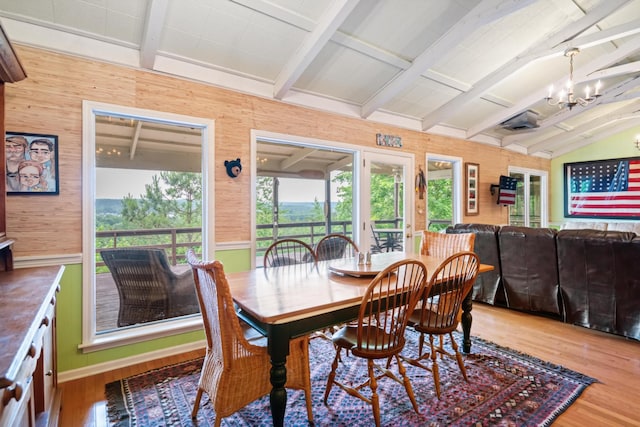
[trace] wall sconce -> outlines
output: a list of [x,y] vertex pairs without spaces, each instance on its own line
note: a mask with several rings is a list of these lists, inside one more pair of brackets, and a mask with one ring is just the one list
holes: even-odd
[[225,160],[224,164],[226,168],[227,175],[232,178],[236,178],[241,173],[242,167],[240,158],[235,159],[237,160],[231,160],[229,161]]
[[638,135],[636,135],[635,145],[638,150],[640,150],[640,134]]

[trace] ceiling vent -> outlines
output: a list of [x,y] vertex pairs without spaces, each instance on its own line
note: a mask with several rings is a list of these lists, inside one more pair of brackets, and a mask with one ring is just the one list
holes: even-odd
[[538,127],[537,120],[538,115],[534,111],[527,110],[501,123],[501,126],[505,129],[515,131],[537,128]]

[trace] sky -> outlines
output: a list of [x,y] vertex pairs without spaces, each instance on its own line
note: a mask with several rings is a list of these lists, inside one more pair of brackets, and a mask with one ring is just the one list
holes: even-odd
[[[135,198],[145,193],[145,184],[151,184],[153,175],[159,175],[160,171],[102,168],[96,168],[96,198],[101,199],[121,199],[130,194]],[[324,181],[286,178],[280,178],[280,202],[312,202],[317,198],[321,202],[325,200],[324,191]],[[336,197],[334,193],[334,202]]]
[[153,175],[159,175],[159,171],[101,168],[96,168],[96,198],[101,199],[121,199],[130,194],[136,198],[145,193],[145,184],[151,184]]

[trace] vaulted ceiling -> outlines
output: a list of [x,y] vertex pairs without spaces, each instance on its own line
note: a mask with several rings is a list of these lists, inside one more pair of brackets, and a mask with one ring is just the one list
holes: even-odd
[[[447,135],[505,147],[520,152],[552,158],[640,125],[640,0],[176,0],[0,0],[0,21],[12,42],[148,69],[295,104],[435,134]],[[584,96],[582,88],[601,80],[601,96],[589,105],[561,109],[546,102],[549,86],[563,87],[569,75],[569,58],[563,54],[573,47],[581,50],[574,58],[575,96]]]

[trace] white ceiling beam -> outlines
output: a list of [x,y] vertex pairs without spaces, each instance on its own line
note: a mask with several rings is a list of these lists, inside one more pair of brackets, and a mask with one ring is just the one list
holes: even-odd
[[161,38],[163,33],[163,29],[168,10],[168,0],[151,0],[148,6],[144,30],[140,47],[140,64],[142,68],[153,69]]
[[363,105],[361,115],[364,119],[368,117],[416,80],[424,72],[429,69],[457,45],[479,28],[525,7],[532,3],[532,0],[517,1],[485,0],[475,7],[461,19],[454,24],[446,33],[419,55],[415,59],[409,68],[400,73]]
[[276,79],[274,86],[274,99],[283,99],[284,95],[288,92],[309,65],[356,6],[360,0],[339,0],[332,4],[320,18],[316,27],[305,38],[294,55],[289,60],[284,66]]
[[[565,109],[541,122],[537,129],[541,130],[555,125],[563,121],[576,116],[583,112],[601,105],[627,100],[627,98],[621,98],[626,91],[632,90],[637,87],[637,77],[634,76],[606,90],[595,102],[584,107],[577,106],[570,110]],[[577,80],[584,80],[585,76],[594,71],[619,61],[640,49],[640,36],[635,39],[629,41],[611,53],[595,59],[577,71]],[[503,147],[513,144],[523,139],[523,135],[516,135],[503,138],[502,143]],[[527,98],[530,106],[537,103],[544,97],[534,93]],[[555,83],[557,85],[562,85],[564,78]]]
[[580,138],[580,135],[591,132],[602,127],[609,125],[620,120],[633,118],[637,119],[638,103],[630,105],[626,105],[605,116],[598,117],[597,119],[582,124],[576,127],[569,132],[564,132],[531,145],[527,147],[528,154],[533,154],[545,150],[549,147],[559,143],[569,143],[574,140]]
[[281,170],[286,170],[303,160],[307,157],[318,151],[317,149],[313,148],[307,148],[300,150],[294,155],[282,160],[279,165]]
[[640,60],[635,62],[629,63],[622,65],[598,71],[592,73],[588,76],[590,80],[595,80],[613,77],[640,72]]
[[[444,121],[456,113],[464,105],[478,98],[509,76],[524,68],[534,61],[544,57],[561,54],[565,49],[557,49],[558,45],[591,27],[617,10],[623,4],[630,0],[618,0],[605,3],[587,15],[569,25],[550,37],[545,38],[542,42],[529,48],[519,55],[479,81],[469,90],[459,95],[437,109],[422,120],[422,129],[426,130]],[[467,132],[467,138],[471,138],[481,132],[475,133]]]
[[[628,98],[625,92],[635,89],[638,85],[638,77],[633,77],[619,83],[615,86],[610,88],[599,98],[594,102],[584,107],[577,106],[570,110],[564,109],[540,122],[537,130],[543,130],[553,126],[561,127],[561,123],[584,112],[602,105],[617,102],[622,102],[640,96],[640,93],[634,93],[635,97]],[[533,141],[537,143],[545,140],[544,134],[538,134],[539,136],[528,137],[527,135],[520,135],[510,136],[503,138],[502,145],[507,146],[524,140],[525,139],[529,142]]]
[[325,172],[329,173],[332,171],[337,170],[341,170],[347,166],[353,164],[353,157],[352,155],[348,155],[343,158],[337,161],[330,164],[326,166]]
[[553,152],[553,156],[557,157],[583,147],[603,140],[611,136],[625,131],[638,125],[637,121],[633,120],[621,120],[619,124],[613,127],[608,127],[602,131],[580,141],[564,145]]
[[134,159],[137,148],[138,143],[142,127],[142,121],[138,120],[135,129],[134,134],[132,138],[130,150],[130,160]]
[[[574,71],[575,81],[586,80],[588,75],[594,72],[607,67],[620,61],[640,49],[640,37],[637,37],[627,42],[611,53],[595,59],[582,67]],[[512,107],[491,116],[479,124],[469,128],[468,135],[476,135],[486,129],[490,128],[527,109],[531,106],[541,101],[547,94],[545,88],[541,88],[524,97]],[[504,138],[502,146],[506,146],[517,141],[517,138]],[[560,87],[567,81],[565,76],[554,83],[554,86]],[[598,101],[602,104],[602,99]]]

